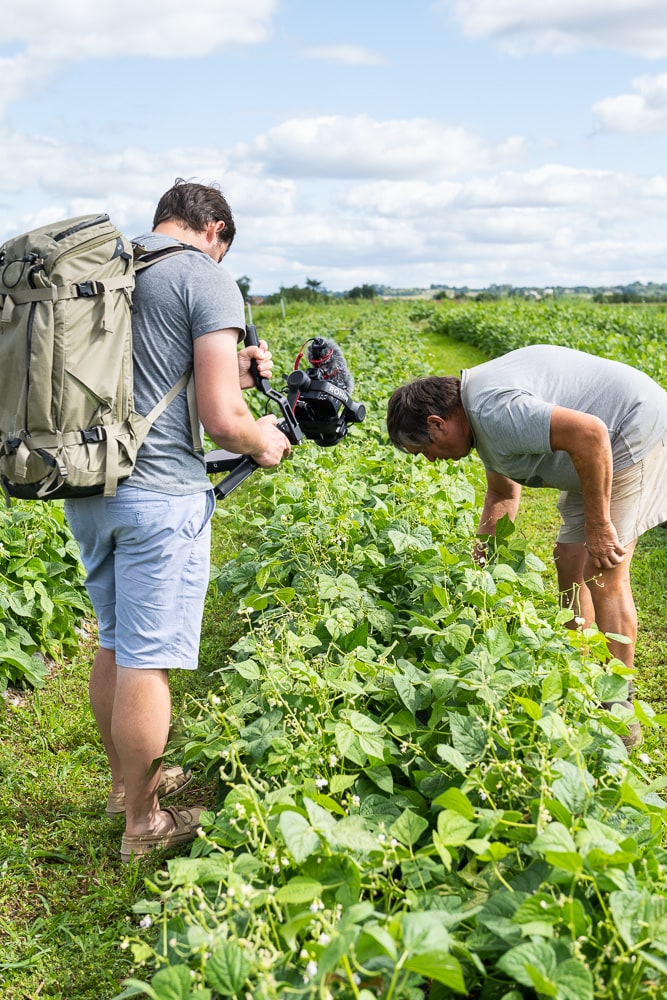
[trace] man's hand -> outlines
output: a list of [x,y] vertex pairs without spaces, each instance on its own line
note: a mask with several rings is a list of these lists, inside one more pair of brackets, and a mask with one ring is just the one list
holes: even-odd
[[620,564],[626,555],[627,549],[620,543],[616,530],[610,521],[607,526],[596,529],[587,528],[587,539],[584,545],[588,555],[596,568],[603,569],[611,569]]
[[238,352],[237,357],[241,389],[253,388],[256,381],[250,372],[251,362],[254,358],[256,362],[260,377],[269,379],[272,375],[273,363],[271,353],[266,342],[262,340],[258,346],[247,347]]
[[261,466],[266,468],[278,465],[282,459],[290,454],[291,446],[289,440],[285,434],[277,428],[277,417],[273,414],[268,414],[256,420],[255,427],[262,435],[262,449],[252,453],[252,458]]

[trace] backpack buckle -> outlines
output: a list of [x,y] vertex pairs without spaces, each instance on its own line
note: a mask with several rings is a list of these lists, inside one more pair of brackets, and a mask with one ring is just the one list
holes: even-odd
[[86,444],[97,443],[106,440],[106,429],[102,426],[98,426],[81,430],[82,442]]
[[103,289],[99,282],[93,281],[87,281],[76,284],[76,286],[79,297],[92,297],[100,293]]

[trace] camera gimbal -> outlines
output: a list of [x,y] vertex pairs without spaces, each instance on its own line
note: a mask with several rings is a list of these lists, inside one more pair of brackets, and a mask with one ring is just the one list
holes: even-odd
[[[269,380],[261,377],[253,359],[251,369],[257,389],[278,406],[282,416],[277,425],[293,445],[301,444],[305,436],[323,448],[336,444],[347,434],[348,424],[361,422],[365,419],[366,411],[364,404],[354,402],[346,390],[320,374],[314,378],[307,373],[296,369],[286,376],[287,395],[274,389]],[[221,449],[208,452],[205,457],[207,474],[228,473],[214,488],[216,497],[224,499],[260,466],[250,455],[238,455]],[[250,324],[246,326],[244,341],[246,346],[256,346],[259,342],[255,326]]]

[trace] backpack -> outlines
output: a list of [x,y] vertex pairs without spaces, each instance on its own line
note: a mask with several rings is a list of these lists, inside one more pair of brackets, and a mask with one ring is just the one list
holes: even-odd
[[201,447],[191,371],[186,372],[146,416],[134,410],[131,323],[132,294],[137,272],[174,253],[193,249],[181,244],[150,252],[130,242],[105,215],[87,215],[48,225],[8,240],[0,249],[0,479],[8,504],[10,497],[45,500],[115,494],[118,482],[132,473],[139,448],[153,423],[187,384],[194,447]]

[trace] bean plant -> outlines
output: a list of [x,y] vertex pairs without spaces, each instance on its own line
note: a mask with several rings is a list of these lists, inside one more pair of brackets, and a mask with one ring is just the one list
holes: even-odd
[[0,690],[5,690],[9,684],[20,687],[41,687],[47,673],[46,657],[58,659],[76,650],[78,644],[77,627],[89,608],[78,560],[78,549],[70,533],[60,505],[37,502],[14,502],[11,507],[0,506]]
[[147,896],[134,907],[139,928],[122,943],[132,953],[136,972],[117,999],[141,995],[158,1000],[317,998],[321,1000],[439,1000],[459,996],[488,1000],[660,998],[667,990],[667,880],[665,779],[650,780],[641,753],[629,757],[622,739],[635,718],[647,729],[667,722],[644,704],[604,711],[600,705],[627,699],[629,669],[609,655],[608,638],[593,628],[569,628],[554,596],[544,592],[544,567],[505,518],[481,565],[472,559],[476,518],[473,468],[467,461],[436,467],[389,449],[382,420],[388,389],[419,369],[403,310],[356,310],[353,328],[343,309],[266,325],[271,347],[315,335],[337,336],[359,381],[354,395],[368,404],[368,419],[334,449],[296,448],[288,467],[254,477],[217,516],[242,528],[245,541],[237,557],[216,569],[214,585],[226,607],[232,599],[245,628],[232,649],[222,650],[208,698],[190,703],[183,733],[173,744],[184,765],[202,768],[217,790],[217,805],[202,816],[202,832],[187,857],[171,858],[147,880]]

